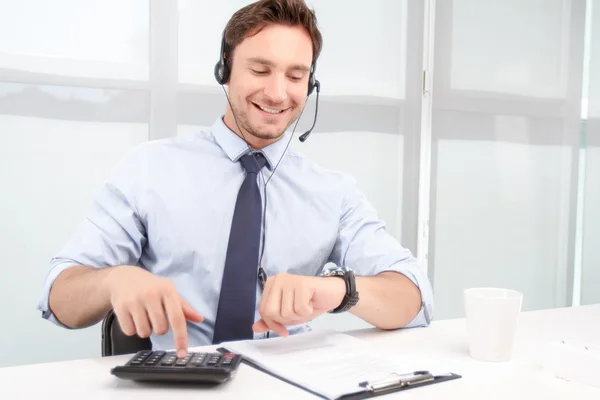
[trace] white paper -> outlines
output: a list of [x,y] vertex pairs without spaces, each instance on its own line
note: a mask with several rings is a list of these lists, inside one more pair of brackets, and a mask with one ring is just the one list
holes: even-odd
[[342,395],[366,390],[358,385],[364,381],[372,382],[388,378],[396,374],[410,373],[424,369],[414,361],[402,360],[396,354],[385,357],[378,353],[373,352],[365,342],[346,334],[327,330],[304,333],[287,337],[269,339],[241,341],[225,343],[221,346],[239,354],[263,368],[281,377],[305,387],[330,399],[334,399]]

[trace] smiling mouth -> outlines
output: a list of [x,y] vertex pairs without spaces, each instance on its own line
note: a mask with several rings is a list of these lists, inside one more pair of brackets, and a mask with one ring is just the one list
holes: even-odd
[[274,109],[261,106],[255,103],[252,103],[256,108],[265,113],[272,115],[279,115],[288,109]]

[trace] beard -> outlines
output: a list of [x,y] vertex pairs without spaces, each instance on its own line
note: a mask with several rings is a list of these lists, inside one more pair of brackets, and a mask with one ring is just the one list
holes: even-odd
[[[276,131],[267,132],[259,129],[258,127],[253,126],[251,122],[247,112],[241,110],[240,108],[233,104],[230,105],[232,109],[234,117],[239,125],[239,129],[246,132],[255,137],[265,140],[271,140],[280,138],[285,132],[285,131],[293,122],[298,116],[298,111],[291,114],[290,120],[286,122],[285,126],[284,126]],[[252,104],[251,107],[255,107]]]

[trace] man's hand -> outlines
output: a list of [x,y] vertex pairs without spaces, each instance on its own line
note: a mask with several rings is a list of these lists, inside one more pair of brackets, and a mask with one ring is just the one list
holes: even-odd
[[271,330],[280,336],[287,336],[289,332],[284,325],[294,325],[303,323],[313,320],[318,316],[335,308],[341,303],[345,294],[345,284],[343,279],[339,277],[317,277],[293,275],[285,273],[281,273],[267,280],[265,286],[259,308],[261,319],[253,325],[253,330],[258,333],[263,333]]
[[153,331],[160,336],[167,333],[170,325],[173,332],[178,357],[184,357],[187,351],[188,343],[186,320],[199,323],[203,321],[203,316],[196,312],[179,294],[170,280],[157,277],[142,268],[131,266],[114,267],[109,279],[110,300],[123,332],[127,335],[131,336],[137,333],[142,338],[149,337]]

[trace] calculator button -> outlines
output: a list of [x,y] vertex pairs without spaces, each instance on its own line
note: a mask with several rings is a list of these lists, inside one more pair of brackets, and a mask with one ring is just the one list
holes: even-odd
[[161,364],[162,365],[173,365],[175,362],[177,358],[175,353],[167,353],[165,357],[162,359]]
[[207,365],[217,365],[219,362],[221,358],[221,355],[219,354],[211,354],[208,360]]
[[144,361],[151,353],[151,351],[147,351],[142,351],[138,353],[133,357],[132,358],[130,362],[131,365],[141,365]]
[[188,353],[185,357],[181,358],[178,358],[176,362],[175,363],[176,366],[186,366],[188,362],[189,362],[191,358],[191,354]]
[[149,356],[144,364],[152,366],[157,364],[158,362],[166,353],[165,351],[157,351],[155,352],[154,352]]
[[204,362],[206,360],[207,354],[208,353],[197,353],[193,355],[191,360],[190,365],[197,366],[201,366]]

